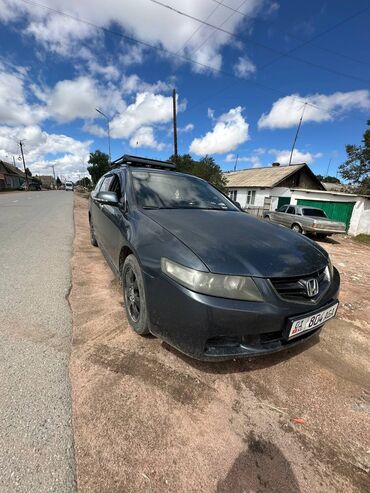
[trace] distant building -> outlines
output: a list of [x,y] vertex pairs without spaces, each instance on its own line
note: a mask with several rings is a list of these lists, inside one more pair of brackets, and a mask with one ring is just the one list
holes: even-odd
[[0,160],[0,190],[13,189],[18,189],[24,183],[25,179],[25,173],[15,166],[8,163],[4,161]]
[[274,162],[272,166],[248,169],[223,173],[227,180],[227,187],[230,198],[240,203],[241,207],[251,213],[263,217],[265,212],[276,209],[286,204],[311,206],[323,209],[329,218],[345,222],[349,234],[370,233],[370,197],[341,191],[326,190],[326,184],[321,183],[306,163],[283,166]]

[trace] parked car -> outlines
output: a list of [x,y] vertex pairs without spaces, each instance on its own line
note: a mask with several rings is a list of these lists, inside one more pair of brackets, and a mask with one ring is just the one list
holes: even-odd
[[[42,189],[41,185],[40,183],[32,182],[30,184],[29,182],[28,189],[30,191],[41,191]],[[25,181],[20,187],[19,190],[25,191],[26,189],[27,191],[27,185]]]
[[264,218],[287,227],[298,233],[306,233],[315,234],[317,237],[324,238],[333,234],[344,233],[346,232],[346,224],[342,222],[334,221],[328,218],[323,209],[304,206],[284,205],[275,211],[271,211],[265,214]]
[[318,333],[325,322],[335,316],[338,307],[339,273],[332,265],[327,252],[315,242],[278,225],[267,224],[241,211],[228,198],[207,182],[197,177],[176,172],[170,164],[125,155],[114,168],[100,179],[91,195],[89,203],[89,219],[92,245],[99,246],[112,270],[122,282],[124,304],[129,323],[136,333],[141,335],[154,334],[188,355],[201,360],[215,360],[263,354],[282,350],[303,342]]
[[74,186],[73,182],[69,181],[66,181],[65,184],[65,191],[74,191]]

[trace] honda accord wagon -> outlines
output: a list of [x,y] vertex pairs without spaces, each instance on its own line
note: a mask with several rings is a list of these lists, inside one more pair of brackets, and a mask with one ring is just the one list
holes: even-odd
[[138,335],[154,334],[187,355],[204,360],[217,360],[265,354],[285,349],[304,342],[319,332],[325,323],[336,315],[340,280],[338,271],[333,267],[327,252],[312,240],[276,224],[269,224],[244,212],[224,194],[202,179],[175,171],[175,166],[170,163],[130,156],[124,156],[112,164],[112,169],[100,179],[90,197],[89,218],[92,245],[100,247],[109,265],[122,283],[124,304],[128,321]]

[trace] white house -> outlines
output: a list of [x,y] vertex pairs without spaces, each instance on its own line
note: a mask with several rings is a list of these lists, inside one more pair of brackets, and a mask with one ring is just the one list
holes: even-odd
[[348,233],[355,235],[362,233],[370,234],[370,197],[340,192],[326,190],[324,186],[305,163],[286,166],[280,166],[278,162],[268,167],[253,168],[232,172],[225,173],[229,195],[233,200],[239,202],[242,208],[262,217],[267,210],[274,210],[285,204],[307,205],[322,208],[330,218],[345,222],[347,226]]

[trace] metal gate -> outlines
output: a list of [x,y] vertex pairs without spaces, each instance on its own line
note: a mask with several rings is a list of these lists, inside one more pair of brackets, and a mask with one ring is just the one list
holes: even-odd
[[337,202],[313,200],[301,199],[297,199],[297,205],[316,207],[322,209],[330,219],[346,223],[346,232],[349,228],[355,202]]

